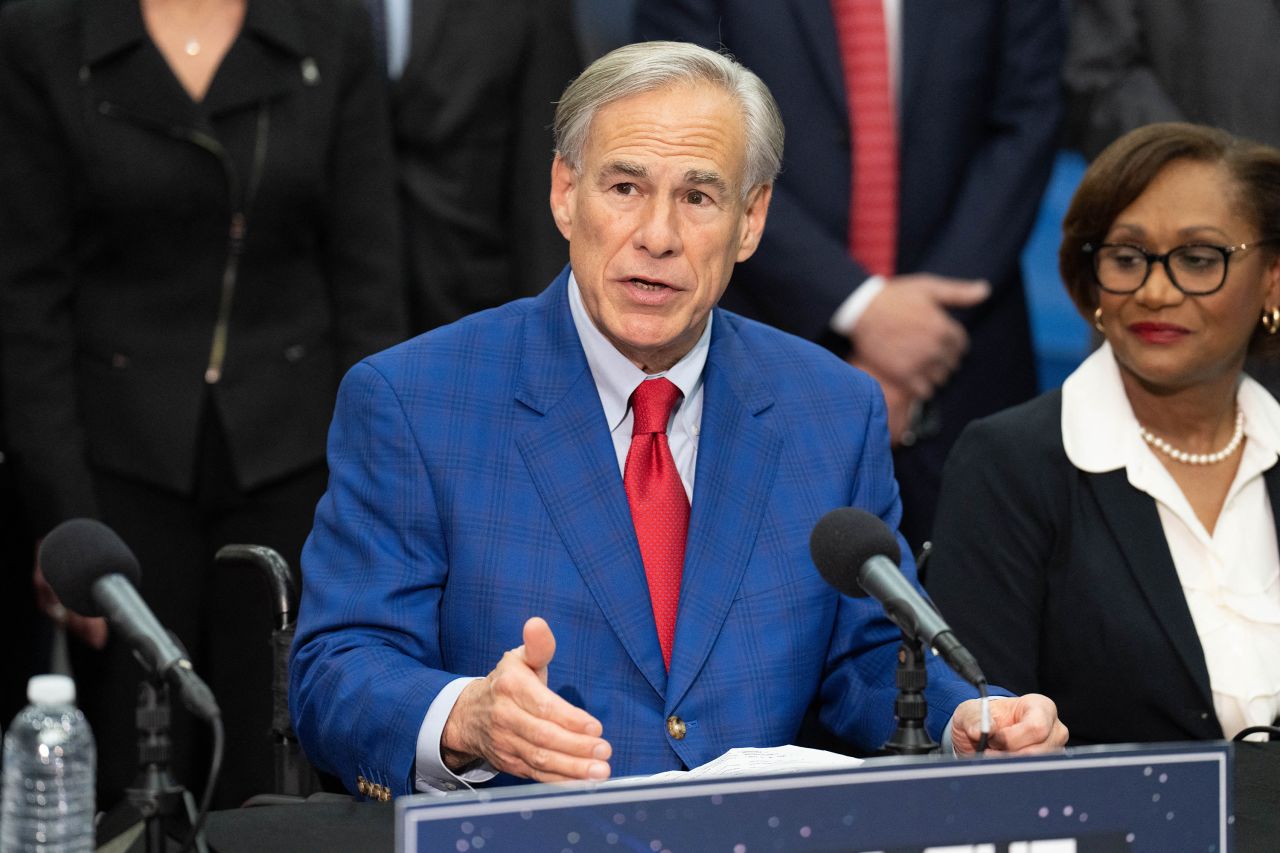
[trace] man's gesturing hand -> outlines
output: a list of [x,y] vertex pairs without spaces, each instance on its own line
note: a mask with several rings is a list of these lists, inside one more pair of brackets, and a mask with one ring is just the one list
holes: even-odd
[[[1055,702],[1040,693],[1011,698],[992,698],[991,703],[992,724],[987,754],[1031,754],[1058,751],[1067,744],[1068,730],[1058,717]],[[968,700],[957,707],[952,719],[952,737],[956,754],[960,756],[972,755],[976,750],[980,735],[980,700]]]
[[537,616],[524,623],[523,645],[506,653],[488,677],[471,682],[463,689],[445,725],[441,739],[441,753],[446,765],[455,771],[481,757],[497,770],[540,781],[561,781],[579,779],[604,780],[610,775],[611,745],[602,738],[602,724],[585,711],[570,704],[547,687],[547,668],[555,652],[555,638],[546,621]]
[[985,300],[991,293],[986,282],[952,279],[929,274],[895,276],[870,303],[858,321],[852,333],[856,365],[867,368],[880,379],[901,387],[914,398],[927,400],[958,366],[968,346],[968,338],[964,327],[950,316],[947,309],[972,306]]

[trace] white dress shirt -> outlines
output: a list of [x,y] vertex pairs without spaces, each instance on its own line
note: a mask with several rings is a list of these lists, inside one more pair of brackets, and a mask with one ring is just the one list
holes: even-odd
[[[383,2],[385,6],[387,76],[394,81],[399,79],[408,60],[411,44],[412,8],[413,0],[372,0],[372,2]],[[424,0],[428,2],[437,2],[437,0]]]
[[1263,475],[1280,458],[1280,404],[1252,378],[1244,375],[1237,391],[1237,405],[1244,414],[1245,442],[1238,468],[1212,533],[1208,532],[1155,451],[1142,440],[1111,348],[1106,344],[1088,358],[1064,383],[1062,393],[1062,434],[1067,457],[1077,469],[1094,473],[1125,469],[1129,483],[1155,499],[1159,517],[1205,657],[1217,716],[1227,738],[1248,726],[1272,724],[1280,710],[1280,550],[1277,545],[1276,522]]

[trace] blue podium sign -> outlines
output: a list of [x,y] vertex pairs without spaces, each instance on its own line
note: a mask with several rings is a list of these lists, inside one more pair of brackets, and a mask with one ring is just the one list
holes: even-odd
[[651,853],[798,851],[892,851],[896,853],[1084,853],[1198,851],[1217,853],[1231,849],[1230,748],[1225,742],[1178,745],[1083,748],[1052,756],[963,760],[937,758],[875,759],[855,768],[822,772],[658,782],[621,780],[603,785],[528,785],[440,797],[421,795],[397,800],[397,853],[470,853],[620,851]]

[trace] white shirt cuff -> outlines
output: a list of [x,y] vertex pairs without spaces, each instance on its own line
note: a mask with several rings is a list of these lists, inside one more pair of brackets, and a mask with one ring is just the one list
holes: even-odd
[[954,714],[948,721],[943,731],[940,746],[940,754],[953,757],[957,755],[954,744],[953,731],[952,731],[955,718]]
[[887,284],[887,280],[884,276],[874,275],[864,281],[839,307],[831,319],[830,328],[838,334],[849,336],[854,330],[857,323],[872,302],[880,293]]
[[441,690],[428,708],[417,739],[414,779],[416,789],[421,792],[441,795],[488,781],[496,776],[496,772],[487,762],[460,775],[455,774],[446,767],[440,753],[440,744],[443,730],[460,694],[467,684],[477,679],[473,677],[460,677],[450,682]]

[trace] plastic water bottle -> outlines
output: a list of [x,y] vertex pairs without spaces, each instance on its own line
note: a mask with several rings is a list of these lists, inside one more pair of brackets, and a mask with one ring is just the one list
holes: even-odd
[[75,707],[75,685],[69,677],[58,675],[44,675],[31,678],[28,685],[29,705],[18,714],[5,735],[3,751],[3,803],[0,815],[0,853],[52,853],[56,851],[94,851],[94,838],[96,748],[86,717]]

